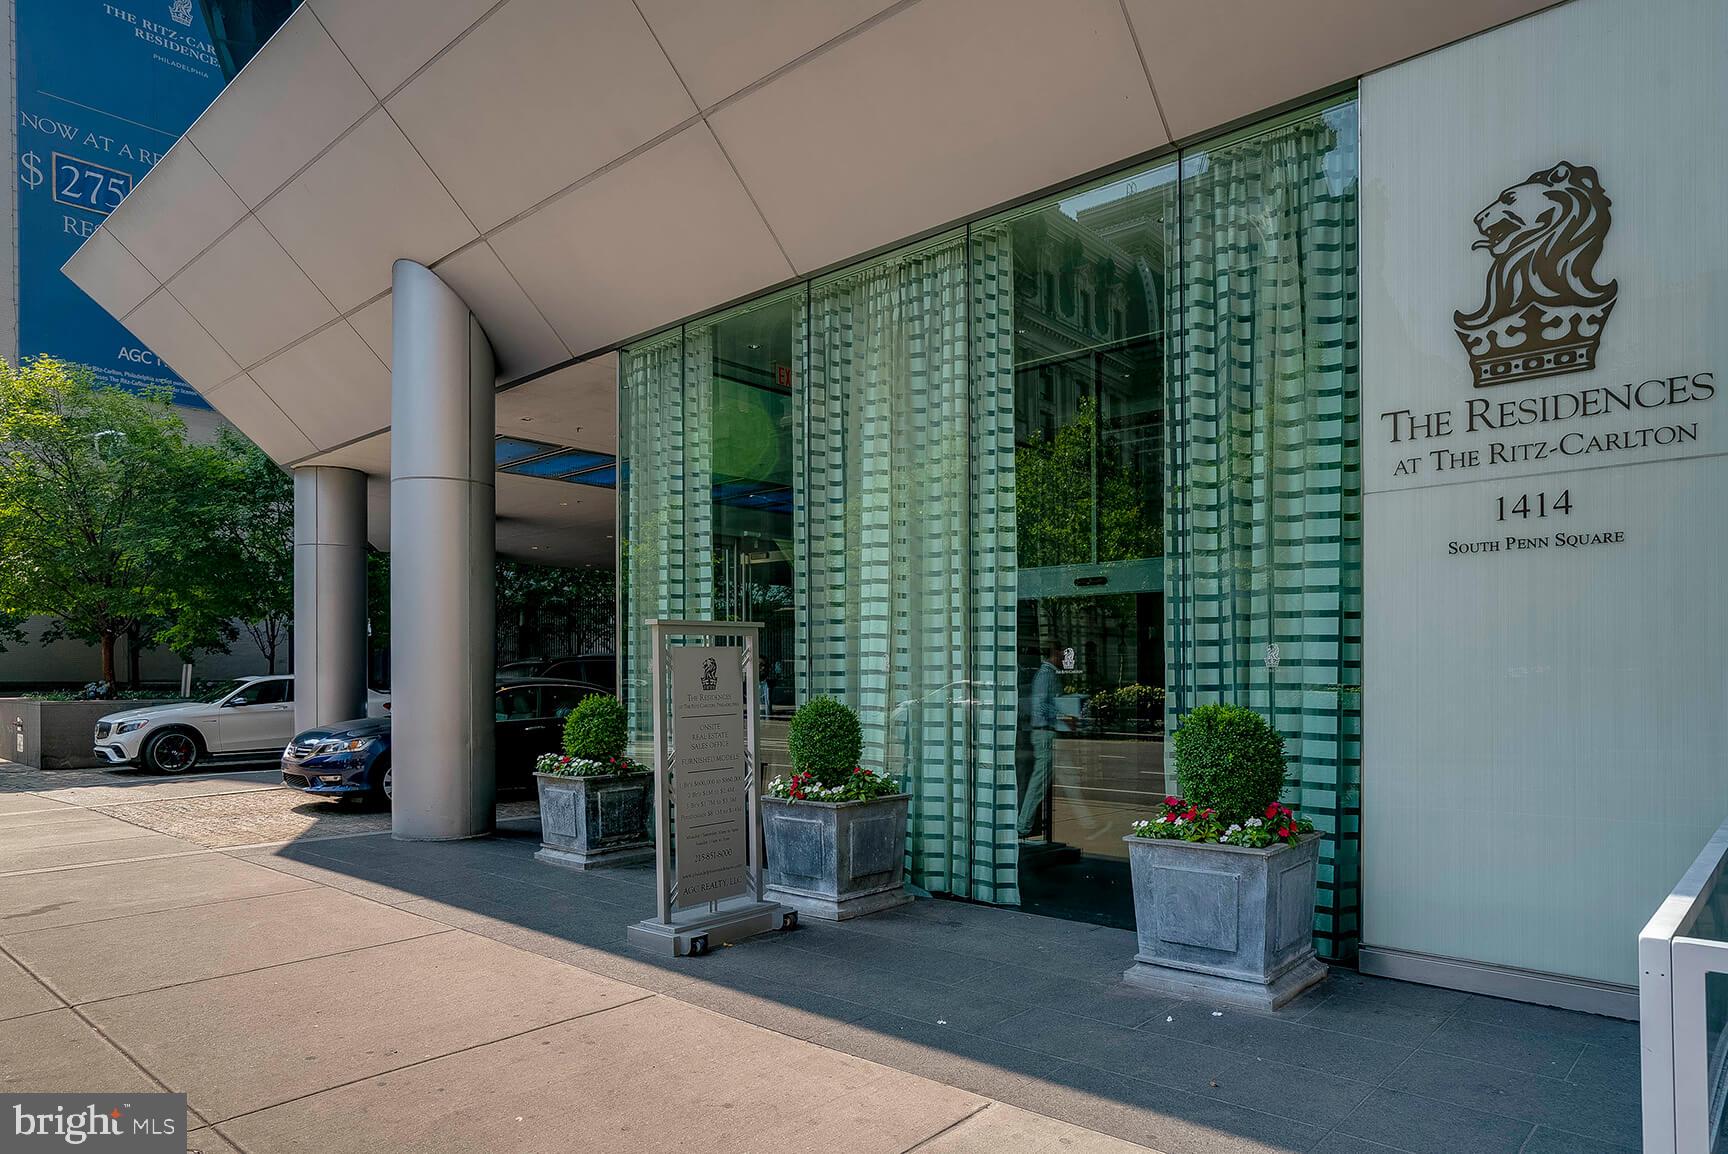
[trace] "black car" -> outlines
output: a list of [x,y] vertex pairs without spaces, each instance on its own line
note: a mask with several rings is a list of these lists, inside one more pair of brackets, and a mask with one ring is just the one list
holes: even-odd
[[512,661],[500,666],[498,671],[500,676],[533,677],[575,681],[606,688],[607,692],[615,692],[617,685],[617,660],[614,654],[586,654],[559,658],[529,658]]
[[[295,736],[282,754],[281,769],[284,785],[315,795],[335,798],[360,797],[388,800],[394,787],[391,760],[391,717],[352,720],[309,730]],[[499,678],[494,694],[496,780],[500,790],[531,786],[534,767],[539,755],[560,750],[564,719],[582,699],[596,694],[609,695],[611,691],[590,683],[543,678]]]

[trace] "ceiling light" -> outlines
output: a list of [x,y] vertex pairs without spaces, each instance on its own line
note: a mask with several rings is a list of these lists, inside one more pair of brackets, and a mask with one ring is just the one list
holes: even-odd
[[760,345],[757,343],[753,343],[748,346],[750,350],[756,350],[760,348]]

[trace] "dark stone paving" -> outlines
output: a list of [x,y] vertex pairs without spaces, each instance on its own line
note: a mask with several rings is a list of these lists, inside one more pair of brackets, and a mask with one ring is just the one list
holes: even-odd
[[1636,1151],[1640,1138],[1637,1027],[1630,1023],[1333,971],[1325,984],[1275,1015],[1139,993],[1118,980],[1134,952],[1132,933],[951,901],[926,901],[839,925],[809,922],[792,934],[771,934],[695,959],[660,959],[625,944],[625,925],[652,912],[652,870],[628,868],[581,875],[533,862],[538,836],[531,828],[478,842],[430,844],[364,837],[237,852],[238,856],[319,880],[781,1032],[1168,1152],[1317,1151],[1329,1154],[1543,1154]]

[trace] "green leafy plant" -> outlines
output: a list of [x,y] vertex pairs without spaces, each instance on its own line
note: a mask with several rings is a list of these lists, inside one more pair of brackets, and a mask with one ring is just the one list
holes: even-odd
[[617,698],[609,695],[596,694],[583,699],[566,718],[563,733],[563,749],[567,756],[580,759],[597,760],[623,757],[628,741],[626,714],[623,706]]
[[861,728],[857,714],[851,708],[831,697],[815,697],[800,706],[791,720],[788,732],[788,748],[794,770],[800,775],[809,774],[821,787],[839,786],[858,767],[862,749]]
[[1184,798],[1202,810],[1213,810],[1228,823],[1266,814],[1268,807],[1275,805],[1286,783],[1287,769],[1283,738],[1256,712],[1238,705],[1204,704],[1187,713],[1173,739],[1174,757],[1178,780]]

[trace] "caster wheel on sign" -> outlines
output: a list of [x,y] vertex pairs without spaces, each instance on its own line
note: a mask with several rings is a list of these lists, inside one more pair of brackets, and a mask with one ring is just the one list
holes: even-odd
[[689,955],[693,957],[706,956],[709,952],[709,937],[705,934],[693,937],[689,944]]
[[781,929],[786,931],[795,930],[799,927],[798,912],[794,910],[786,913],[783,917]]

